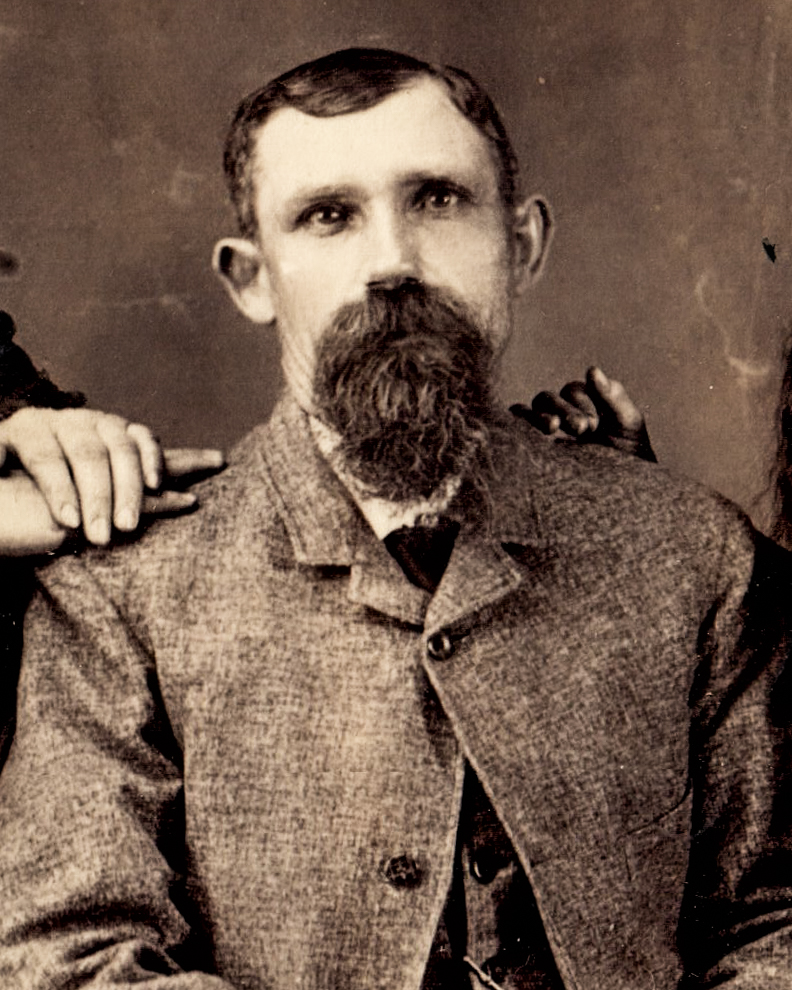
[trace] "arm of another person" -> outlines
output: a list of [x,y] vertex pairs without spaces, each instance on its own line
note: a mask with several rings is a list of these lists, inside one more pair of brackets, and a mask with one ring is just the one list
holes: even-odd
[[109,541],[113,527],[126,533],[136,530],[141,513],[179,512],[194,507],[195,497],[186,492],[166,490],[170,484],[183,476],[217,470],[224,464],[221,452],[213,450],[162,451],[148,428],[105,413],[86,409],[84,395],[59,389],[44,371],[37,369],[25,351],[14,342],[16,327],[11,316],[0,309],[0,556],[23,556],[54,552],[62,545],[70,531],[81,529],[87,541],[102,545]]
[[22,556],[56,551],[71,532],[81,528],[87,541],[103,546],[110,540],[113,527],[126,534],[136,530],[141,514],[177,512],[193,508],[197,499],[188,492],[160,490],[187,474],[217,470],[224,464],[221,452],[214,450],[184,450],[164,451],[147,427],[129,423],[121,417],[89,409],[49,409],[28,407],[18,410],[0,424],[0,465],[7,468],[0,476],[0,556]]
[[607,377],[599,367],[593,367],[588,370],[585,381],[573,381],[566,384],[559,393],[544,390],[535,396],[530,406],[518,403],[511,407],[511,411],[544,433],[556,438],[571,437],[585,443],[595,443],[612,447],[649,461],[656,461],[644,419],[640,411],[620,382]]

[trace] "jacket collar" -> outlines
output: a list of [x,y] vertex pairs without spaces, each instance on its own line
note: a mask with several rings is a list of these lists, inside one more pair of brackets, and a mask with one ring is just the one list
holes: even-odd
[[315,566],[349,566],[353,563],[363,521],[355,505],[317,447],[310,430],[308,417],[291,397],[286,394],[277,405],[268,424],[263,455],[278,507],[291,542],[297,563]]
[[543,469],[542,447],[547,441],[508,416],[495,432],[492,451],[494,474],[491,517],[488,527],[463,527],[446,571],[427,616],[431,596],[410,584],[368,525],[346,489],[318,449],[307,416],[288,394],[278,403],[267,428],[263,456],[272,489],[298,564],[320,567],[351,567],[350,599],[414,624],[441,625],[506,595],[522,582],[523,569],[514,561],[522,555],[554,556],[543,538],[535,484]]

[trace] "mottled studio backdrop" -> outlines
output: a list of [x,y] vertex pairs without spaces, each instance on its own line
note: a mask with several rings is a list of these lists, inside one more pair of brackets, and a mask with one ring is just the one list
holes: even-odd
[[167,442],[229,444],[268,413],[280,384],[275,343],[237,316],[208,268],[213,241],[233,230],[218,166],[225,125],[237,99],[275,73],[334,48],[357,44],[383,45],[467,67],[487,85],[504,113],[525,167],[527,189],[545,193],[554,205],[558,233],[543,284],[520,305],[518,335],[507,369],[507,399],[525,397],[599,362],[628,385],[646,409],[659,455],[669,466],[701,478],[752,509],[760,522],[782,343],[792,312],[792,133],[792,8],[779,0],[537,0],[533,3],[473,0],[0,0],[0,305],[19,318],[20,340],[60,383],[85,390],[95,403],[151,423]]

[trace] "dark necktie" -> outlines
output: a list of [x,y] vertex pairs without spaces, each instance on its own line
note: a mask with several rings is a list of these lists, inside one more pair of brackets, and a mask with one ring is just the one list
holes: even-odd
[[446,517],[441,517],[436,526],[430,527],[425,526],[403,527],[387,535],[384,540],[385,547],[398,563],[410,581],[417,586],[431,593],[435,591],[447,566],[459,528],[459,523]]

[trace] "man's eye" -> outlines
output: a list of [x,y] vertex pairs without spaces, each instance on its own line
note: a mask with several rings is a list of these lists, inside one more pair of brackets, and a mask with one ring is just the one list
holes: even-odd
[[447,186],[438,186],[423,190],[418,196],[416,205],[422,210],[433,213],[439,213],[450,212],[457,208],[466,201],[466,197],[460,190]]
[[350,218],[351,212],[348,208],[340,204],[321,204],[304,211],[298,218],[297,226],[320,233],[329,233],[334,232],[346,225]]

